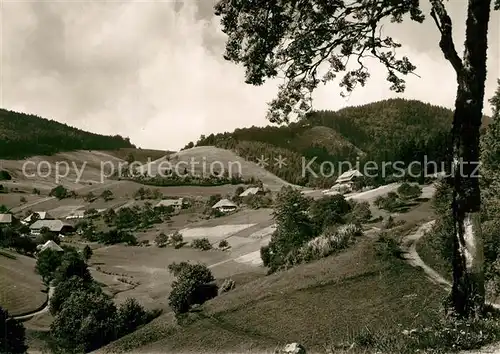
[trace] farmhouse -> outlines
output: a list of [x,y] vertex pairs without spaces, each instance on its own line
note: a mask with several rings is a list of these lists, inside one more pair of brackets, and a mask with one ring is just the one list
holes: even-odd
[[64,252],[64,250],[52,240],[50,240],[48,241],[40,247],[39,252],[39,253],[44,251],[48,249],[59,252]]
[[175,210],[181,210],[185,203],[184,198],[179,198],[177,199],[168,199],[162,200],[155,205],[155,207],[163,207],[161,206],[167,207],[171,207]]
[[211,207],[214,209],[216,209],[220,211],[221,212],[226,212],[233,211],[237,209],[237,205],[227,199],[222,199],[213,206]]
[[261,188],[257,187],[253,187],[247,189],[238,196],[241,197],[246,197],[250,195],[260,195],[264,194],[264,192]]
[[352,190],[352,187],[355,180],[360,177],[364,177],[362,173],[355,169],[351,169],[343,173],[337,178],[336,183],[332,188],[334,190],[339,189],[337,190],[342,190],[342,188],[348,188],[348,190]]
[[50,232],[54,233],[63,234],[63,235],[74,231],[74,227],[71,225],[64,222],[60,220],[38,220],[30,226],[31,234],[36,236],[40,234],[42,228],[48,228]]
[[0,225],[8,225],[12,223],[12,214],[0,214]]
[[77,210],[73,212],[70,215],[66,216],[66,219],[81,219],[85,217],[85,210]]
[[28,224],[37,220],[54,220],[54,219],[49,213],[44,211],[39,211],[41,212],[35,212],[30,215],[21,221],[24,224]]

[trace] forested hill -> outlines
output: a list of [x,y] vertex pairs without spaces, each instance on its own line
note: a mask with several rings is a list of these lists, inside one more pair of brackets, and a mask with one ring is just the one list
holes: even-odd
[[0,158],[7,159],[19,159],[36,155],[51,155],[59,152],[77,150],[81,149],[88,150],[107,150],[130,147],[135,147],[130,142],[128,138],[124,138],[118,135],[112,136],[106,136],[88,132],[51,120],[32,115],[1,109],[0,110]]
[[301,176],[302,156],[309,160],[315,156],[317,162],[328,161],[355,161],[358,156],[362,162],[367,160],[384,161],[403,161],[408,163],[416,159],[421,160],[425,154],[429,160],[442,161],[445,156],[449,134],[451,128],[453,112],[446,108],[435,106],[415,100],[389,99],[360,106],[344,108],[338,111],[314,111],[300,121],[284,126],[251,127],[214,135],[202,136],[196,144],[191,143],[187,146],[213,145],[234,150],[242,157],[253,160],[262,155],[269,157],[271,162],[276,155],[286,156],[288,163],[286,167],[277,168],[271,163],[267,169],[291,183],[312,185],[325,184],[316,178],[313,182],[310,176]]

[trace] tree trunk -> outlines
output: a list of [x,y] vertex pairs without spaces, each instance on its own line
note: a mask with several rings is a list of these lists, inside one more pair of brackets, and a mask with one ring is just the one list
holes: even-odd
[[479,316],[482,312],[485,301],[484,272],[483,266],[484,260],[480,218],[480,195],[478,166],[479,162],[479,139],[484,97],[484,87],[486,76],[487,35],[491,0],[469,0],[466,32],[465,51],[461,69],[457,73],[458,86],[452,133],[453,141],[453,165],[454,179],[453,210],[455,225],[455,235],[453,245],[453,284],[451,298],[454,309],[460,315],[468,317],[473,316]]

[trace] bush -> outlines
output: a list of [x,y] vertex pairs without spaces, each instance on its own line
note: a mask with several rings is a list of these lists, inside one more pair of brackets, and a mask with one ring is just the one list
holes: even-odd
[[167,244],[169,240],[169,236],[162,232],[155,238],[155,242],[158,247],[165,247]]
[[229,244],[227,240],[221,240],[219,243],[218,247],[222,249],[229,247]]
[[368,202],[364,201],[365,202],[356,202],[352,203],[354,204],[350,213],[349,218],[350,222],[355,224],[368,222],[372,218],[372,214],[370,208],[370,206]]
[[384,229],[390,229],[394,227],[395,226],[395,222],[392,216],[390,214],[389,216],[385,222],[383,226]]
[[71,294],[80,291],[84,291],[93,294],[102,294],[102,289],[93,281],[88,279],[84,279],[78,276],[73,276],[60,282],[59,282],[55,288],[53,296],[51,297],[50,306],[50,313],[54,316],[56,316],[64,306],[64,302],[69,298]]
[[229,291],[235,288],[235,284],[234,280],[230,279],[226,279],[223,283],[219,289],[219,294],[221,294]]
[[197,264],[192,264],[185,262],[170,264],[169,269],[177,278],[172,284],[172,290],[169,296],[169,305],[177,315],[187,312],[194,304],[201,304],[217,295],[218,289],[216,285],[212,283],[214,278],[210,270],[205,265]]
[[174,245],[175,248],[179,248],[183,243],[183,237],[181,233],[177,231],[173,233],[170,238],[170,242]]
[[262,246],[260,249],[260,256],[265,267],[270,267],[271,257],[270,250],[269,246]]
[[68,197],[71,196],[69,192],[66,188],[61,185],[58,185],[50,191],[49,196],[51,196],[55,197],[60,200]]
[[139,327],[148,322],[148,314],[144,307],[138,303],[135,299],[131,298],[127,298],[125,302],[119,307],[117,315],[117,326],[120,337],[129,333],[130,333]]
[[25,342],[25,329],[22,323],[16,320],[9,316],[8,312],[0,307],[0,353],[10,353],[14,354],[21,353],[26,353],[28,348]]
[[286,265],[288,267],[304,262],[308,262],[326,257],[332,254],[348,247],[354,243],[356,237],[362,235],[362,231],[361,228],[353,224],[341,225],[338,229],[334,228],[327,229],[324,234],[313,239],[308,242],[297,251],[299,252],[292,252],[288,259],[291,263]]
[[36,264],[35,268],[38,274],[42,277],[43,281],[47,284],[54,278],[56,271],[61,264],[63,257],[61,253],[50,249],[48,249],[43,252],[39,253]]
[[200,239],[194,239],[191,243],[191,247],[198,249],[204,250],[208,250],[212,249],[212,246],[210,242],[207,238],[202,238]]
[[64,305],[51,324],[51,333],[56,342],[58,347],[64,352],[89,352],[101,347],[116,338],[116,308],[111,298],[103,293],[97,295],[84,291],[77,291],[72,293],[64,303]]
[[390,237],[387,233],[384,232],[379,235],[379,239],[377,241],[375,245],[376,253],[380,258],[387,261],[391,261],[395,258],[401,258],[402,252],[399,246],[399,244],[395,239]]
[[405,182],[398,187],[397,191],[398,195],[404,199],[414,199],[420,197],[422,193],[422,188],[418,185],[414,184],[410,184]]

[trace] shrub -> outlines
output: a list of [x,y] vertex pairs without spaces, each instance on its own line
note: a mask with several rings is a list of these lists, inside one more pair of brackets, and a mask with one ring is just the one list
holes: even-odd
[[62,256],[61,252],[58,252],[51,249],[47,249],[39,254],[37,258],[36,266],[35,268],[38,274],[42,277],[43,281],[47,284],[54,278],[57,268],[61,265],[62,261]]
[[214,278],[210,270],[205,265],[199,264],[192,264],[185,262],[170,264],[169,269],[177,278],[172,284],[172,290],[169,296],[169,305],[177,315],[187,312],[194,304],[201,304],[217,295],[218,289],[216,285],[212,283]]
[[169,236],[162,232],[155,238],[155,242],[158,247],[165,247],[167,244],[169,240]]
[[219,289],[219,294],[221,294],[229,291],[235,288],[235,284],[234,280],[230,279],[226,279],[223,283]]
[[51,196],[55,197],[60,200],[71,196],[69,192],[66,188],[61,185],[58,185],[50,191],[49,196]]
[[221,240],[219,243],[218,247],[222,249],[229,247],[229,244],[227,240]]
[[271,257],[270,250],[269,246],[262,246],[260,249],[260,256],[263,262],[263,265],[266,267],[270,267]]
[[113,193],[108,189],[104,190],[101,194],[101,198],[102,198],[106,201],[112,200],[113,198]]
[[22,323],[16,320],[9,316],[8,312],[0,307],[0,332],[3,335],[0,335],[0,353],[26,353],[28,348],[25,342],[25,329]]
[[98,294],[102,293],[102,289],[93,281],[88,279],[84,279],[78,276],[73,276],[68,279],[66,279],[58,283],[51,298],[50,305],[50,313],[54,316],[58,314],[64,305],[64,302],[69,298],[71,294],[80,291],[84,291],[93,294]]
[[396,225],[394,220],[392,216],[390,214],[389,216],[385,222],[383,226],[384,229],[390,229],[394,227]]
[[183,237],[181,233],[177,231],[173,233],[170,238],[170,242],[177,248],[183,245]]
[[116,308],[111,298],[103,293],[97,295],[81,290],[72,293],[64,303],[64,305],[51,324],[51,333],[56,342],[57,346],[64,352],[89,352],[101,347],[116,338]]
[[390,237],[387,233],[384,232],[379,235],[379,239],[377,241],[375,245],[376,253],[380,258],[387,261],[391,261],[395,258],[401,258],[402,251],[401,250],[398,243],[395,239]]
[[370,206],[368,202],[364,201],[365,202],[354,202],[354,204],[351,211],[349,216],[349,220],[353,223],[363,223],[367,222],[372,218],[372,214],[370,208]]
[[399,186],[397,190],[397,194],[404,199],[413,199],[418,198],[422,194],[422,190],[420,186],[415,184],[410,184],[405,182]]
[[144,307],[138,303],[135,299],[131,298],[127,298],[125,302],[119,307],[117,315],[117,324],[119,335],[122,336],[132,332],[133,331],[144,324],[148,322],[148,314]]
[[81,277],[85,281],[90,281],[92,278],[88,269],[87,265],[80,255],[75,252],[66,252],[63,257],[60,265],[55,273],[55,280],[57,284],[61,282],[69,279],[73,276]]
[[203,250],[208,250],[212,249],[212,246],[210,242],[207,238],[203,238],[199,239],[194,239],[191,243],[191,247]]
[[84,260],[88,262],[92,256],[93,254],[93,252],[89,245],[86,245],[83,250],[82,253]]

